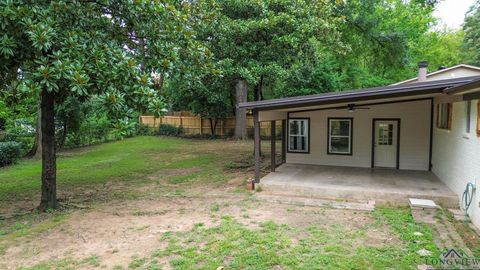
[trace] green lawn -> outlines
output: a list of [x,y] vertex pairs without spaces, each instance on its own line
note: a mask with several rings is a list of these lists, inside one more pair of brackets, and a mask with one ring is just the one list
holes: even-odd
[[[84,185],[101,184],[111,181],[144,181],[147,175],[163,170],[198,168],[190,173],[175,175],[169,180],[173,183],[179,183],[194,180],[207,175],[213,175],[207,179],[213,181],[224,179],[223,167],[218,165],[219,157],[211,153],[199,152],[195,149],[201,147],[200,141],[171,138],[149,137],[137,137],[117,142],[59,153],[57,164],[57,171],[58,191]],[[16,165],[0,169],[0,201],[40,192],[41,164],[39,160],[32,160],[24,160]]]

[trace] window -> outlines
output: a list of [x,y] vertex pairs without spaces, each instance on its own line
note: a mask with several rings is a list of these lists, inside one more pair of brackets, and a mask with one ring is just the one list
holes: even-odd
[[451,129],[452,121],[452,104],[450,103],[445,103],[443,104],[438,104],[437,107],[437,127],[441,129]]
[[289,139],[288,148],[289,152],[293,152],[308,153],[309,151],[309,118],[303,119],[289,119]]
[[379,123],[378,130],[379,134],[378,135],[378,145],[392,145],[393,143],[393,129],[394,125],[392,124],[383,123]]
[[466,130],[465,130],[467,134],[471,132],[471,101],[466,101],[466,112],[465,110],[466,118],[465,116],[466,122]]
[[328,121],[328,154],[335,154],[352,155],[352,118],[330,118]]

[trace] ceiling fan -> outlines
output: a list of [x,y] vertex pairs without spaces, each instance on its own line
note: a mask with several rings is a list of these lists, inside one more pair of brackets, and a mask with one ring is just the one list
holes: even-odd
[[361,107],[356,105],[352,103],[348,104],[346,105],[348,106],[338,107],[337,110],[347,109],[350,112],[352,112],[356,110],[360,110],[364,109],[362,110],[371,109],[368,107]]

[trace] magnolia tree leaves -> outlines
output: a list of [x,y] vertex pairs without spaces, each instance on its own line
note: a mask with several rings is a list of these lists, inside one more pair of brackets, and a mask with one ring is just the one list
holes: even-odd
[[208,19],[210,10],[205,7],[212,3],[205,1],[185,2],[173,1],[118,1],[110,0],[88,1],[77,0],[67,1],[54,1],[0,0],[0,29],[4,32],[0,37],[0,68],[3,74],[15,74],[11,76],[2,76],[2,84],[7,84],[18,80],[22,81],[22,90],[32,95],[38,95],[39,91],[47,91],[55,93],[57,103],[61,103],[70,96],[85,100],[93,97],[100,98],[109,114],[118,118],[131,108],[141,112],[151,109],[153,113],[158,114],[165,112],[166,104],[161,94],[161,84],[154,84],[151,74],[155,73],[167,77],[174,73],[178,76],[190,76],[190,70],[208,68],[208,59],[211,53],[196,40],[195,24]]

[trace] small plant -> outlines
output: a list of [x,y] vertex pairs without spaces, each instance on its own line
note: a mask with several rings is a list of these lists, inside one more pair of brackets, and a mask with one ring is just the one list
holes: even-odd
[[184,132],[183,128],[182,127],[178,127],[168,124],[162,124],[159,126],[158,135],[169,136],[179,136],[183,134]]
[[142,124],[138,124],[137,129],[137,135],[149,136],[154,135],[152,131],[149,126]]
[[211,211],[214,212],[218,212],[220,209],[220,205],[218,203],[214,203],[211,208]]
[[19,160],[20,159],[22,150],[21,144],[17,142],[10,141],[8,142],[0,142],[0,167],[12,164]]

